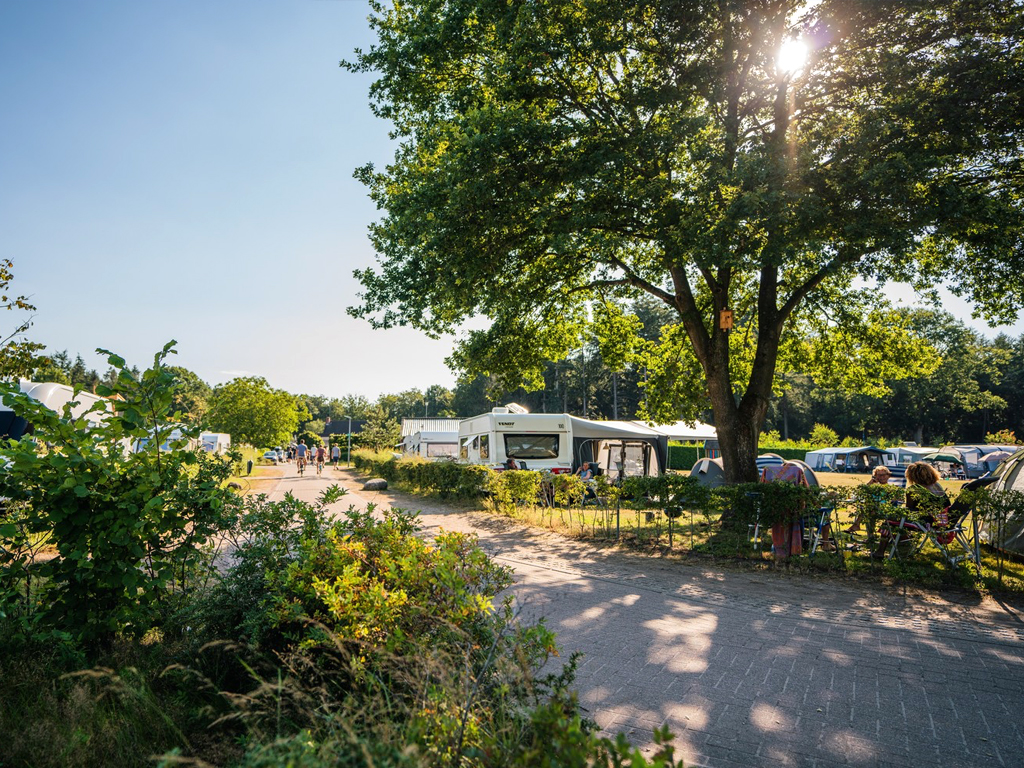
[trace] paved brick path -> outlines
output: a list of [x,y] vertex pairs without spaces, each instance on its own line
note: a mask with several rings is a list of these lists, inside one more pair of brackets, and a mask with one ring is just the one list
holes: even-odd
[[[583,650],[577,682],[581,702],[608,733],[625,732],[634,743],[649,748],[652,729],[666,723],[676,734],[676,745],[688,766],[1024,766],[1024,617],[1015,609],[990,600],[950,599],[784,575],[720,571],[570,540],[491,516],[461,513],[398,495],[356,492],[342,505],[374,503],[424,509],[421,518],[427,532],[440,528],[477,532],[484,549],[516,570],[516,594],[526,619],[544,618],[557,633],[564,655]],[[329,480],[357,489],[346,472],[325,472],[324,479],[286,477],[276,490],[311,499]]]

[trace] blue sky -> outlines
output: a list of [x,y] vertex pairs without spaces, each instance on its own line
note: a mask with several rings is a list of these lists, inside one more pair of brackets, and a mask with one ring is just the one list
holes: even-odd
[[373,263],[365,229],[378,213],[351,172],[364,162],[387,163],[392,151],[386,128],[368,109],[368,78],[339,69],[338,60],[371,43],[366,2],[313,0],[270,2],[104,2],[0,3],[0,143],[0,256],[14,260],[15,292],[30,294],[37,310],[30,336],[54,350],[66,349],[101,367],[95,347],[112,349],[142,364],[171,337],[179,341],[177,361],[215,384],[243,371],[268,377],[272,384],[294,392],[370,395],[453,381],[443,361],[451,346],[406,330],[382,333],[344,315],[359,290],[351,270]]
[[[14,292],[28,294],[38,309],[30,336],[53,351],[66,349],[102,370],[103,362],[90,351],[108,347],[141,366],[171,337],[179,341],[177,361],[214,384],[241,374],[261,375],[288,391],[337,396],[354,392],[368,396],[454,381],[443,362],[451,343],[432,341],[411,330],[377,331],[343,313],[359,291],[351,271],[374,263],[365,228],[378,214],[351,172],[364,163],[386,164],[392,153],[386,125],[367,108],[370,79],[339,68],[338,61],[372,42],[363,0],[277,0],[273,2],[119,1],[88,2],[0,2],[0,256],[14,260]],[[946,308],[967,320],[968,307],[952,299]]]

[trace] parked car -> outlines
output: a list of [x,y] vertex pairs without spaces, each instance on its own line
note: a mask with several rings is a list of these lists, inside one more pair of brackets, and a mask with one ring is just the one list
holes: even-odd
[[280,457],[278,452],[274,450],[268,450],[263,454],[262,458],[271,462],[276,465],[283,460]]

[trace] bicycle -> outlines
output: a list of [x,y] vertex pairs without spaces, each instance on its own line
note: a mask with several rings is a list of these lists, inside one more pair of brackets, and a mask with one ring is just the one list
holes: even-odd
[[322,471],[324,464],[323,460],[317,458],[316,467],[316,472],[318,476],[322,474]]
[[300,476],[304,475],[304,470],[306,462],[306,459],[302,457],[298,457],[296,461],[297,461],[297,465],[298,473]]

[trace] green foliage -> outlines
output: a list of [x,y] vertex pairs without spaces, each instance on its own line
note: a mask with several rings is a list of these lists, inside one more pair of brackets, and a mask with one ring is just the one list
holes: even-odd
[[512,514],[517,504],[522,503],[532,504],[537,503],[541,490],[542,474],[537,472],[528,470],[509,470],[498,472],[492,472],[489,477],[488,488],[492,502],[498,511],[507,514]]
[[172,409],[179,414],[179,419],[185,423],[195,426],[203,424],[210,405],[212,390],[209,385],[193,372],[180,366],[168,366],[168,370],[172,372],[175,378],[176,385]]
[[621,497],[645,504],[651,502],[664,509],[670,517],[678,517],[684,509],[694,509],[703,510],[707,508],[711,498],[709,489],[699,483],[696,478],[685,475],[666,475],[647,477],[628,477],[622,482]]
[[160,674],[170,659],[160,648],[119,645],[100,660],[101,666],[82,669],[83,659],[60,655],[66,646],[41,646],[5,653],[0,659],[0,731],[5,735],[0,745],[0,760],[4,765],[40,768],[102,768],[113,765],[135,768],[154,765],[149,756],[176,748],[188,748],[188,739],[180,729],[187,719],[179,692],[171,690]]
[[[10,442],[0,450],[7,467],[0,477],[0,494],[12,502],[0,525],[0,545],[21,555],[0,565],[0,612],[17,619],[22,634],[55,633],[89,643],[110,639],[116,632],[139,636],[154,624],[162,604],[191,587],[210,567],[207,549],[212,537],[232,522],[234,495],[220,487],[230,472],[225,459],[185,448],[184,438],[169,453],[158,450],[170,435],[174,377],[162,362],[173,349],[173,341],[154,357],[153,366],[136,378],[120,357],[107,353],[118,374],[112,387],[100,386],[100,395],[120,397],[120,401],[99,401],[86,416],[99,421],[94,425],[84,416],[72,417],[70,402],[59,415],[8,384],[3,389],[3,402],[34,426],[34,436]],[[31,540],[46,537],[56,556],[41,560],[31,558]],[[144,437],[149,439],[146,449],[130,454],[128,448]]]
[[208,416],[208,422],[213,430],[230,434],[234,443],[245,443],[256,447],[282,445],[289,442],[305,412],[298,404],[295,397],[281,390],[273,390],[263,377],[242,377],[217,387],[213,393]]
[[[349,311],[384,328],[406,323],[435,335],[452,331],[469,317],[485,316],[490,326],[467,335],[451,360],[469,375],[485,374],[501,385],[541,385],[544,360],[563,359],[575,350],[592,307],[609,301],[627,306],[644,294],[664,304],[673,314],[657,342],[641,344],[638,325],[598,316],[598,335],[614,369],[628,356],[649,373],[644,412],[660,421],[694,416],[710,404],[720,427],[727,477],[753,480],[755,450],[770,395],[781,390],[785,372],[810,371],[830,386],[878,395],[902,377],[922,375],[937,362],[933,347],[872,285],[902,274],[926,292],[945,282],[994,318],[1020,307],[1024,277],[1012,267],[1021,248],[1020,113],[1013,98],[1023,56],[1024,9],[1014,0],[884,5],[869,0],[711,5],[582,3],[566,0],[527,5],[514,14],[502,3],[413,1],[374,7],[372,22],[379,41],[359,52],[350,70],[377,75],[370,91],[376,113],[393,124],[398,145],[394,161],[381,171],[369,165],[356,171],[385,215],[370,230],[380,266],[360,272],[363,304]],[[775,55],[784,41],[814,28],[812,56],[801,72],[780,71]],[[734,329],[723,330],[718,319],[725,308],[733,310]]]
[[307,446],[313,447],[323,445],[324,441],[321,435],[317,432],[306,430],[301,430],[297,436],[297,441],[301,442],[304,441]]
[[812,430],[809,441],[813,446],[821,448],[826,447],[837,447],[839,440],[838,434],[835,431],[824,425],[816,423]]
[[586,486],[578,475],[561,473],[559,474],[551,474],[544,479],[551,484],[553,501],[556,506],[569,506],[581,504],[585,496]]
[[[46,364],[45,358],[40,357],[38,353],[43,349],[43,345],[21,338],[31,325],[31,319],[24,321],[8,332],[0,332],[0,380],[12,380],[17,381],[19,377],[27,377],[37,368]],[[29,304],[26,296],[9,296],[7,292],[13,279],[13,262],[9,259],[1,259],[0,264],[0,310],[27,312],[35,311],[35,307]]]
[[865,484],[853,486],[850,490],[850,495],[855,513],[855,519],[865,527],[868,533],[869,543],[874,543],[878,521],[891,518],[898,505],[903,505],[906,493],[904,488],[887,484]]
[[1018,445],[1018,440],[1013,430],[1004,429],[993,433],[989,433],[985,435],[985,444],[1008,445]]
[[412,489],[436,494],[442,499],[475,499],[483,495],[490,484],[490,479],[495,473],[486,467],[459,464],[449,461],[426,461],[419,459],[397,459],[389,453],[375,454],[361,450],[353,453],[353,462],[356,469],[369,474],[402,484]]
[[393,448],[401,438],[401,427],[398,421],[389,415],[383,406],[378,404],[369,409],[361,432],[355,437],[359,445],[376,452]]
[[725,519],[743,526],[758,521],[763,527],[790,521],[802,514],[807,513],[833,500],[829,491],[820,487],[807,487],[784,482],[748,483],[720,487],[714,490],[713,496]]

